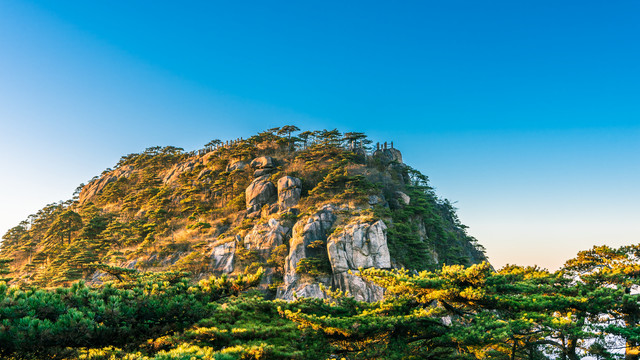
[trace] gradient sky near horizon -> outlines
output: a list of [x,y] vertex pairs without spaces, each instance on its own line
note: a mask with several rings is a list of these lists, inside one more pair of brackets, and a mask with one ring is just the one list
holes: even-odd
[[288,2],[50,1],[0,0],[0,229],[1,234],[48,203],[70,198],[74,189],[117,162],[120,156],[157,145],[174,145],[193,151],[213,138],[231,139],[289,123],[305,129],[334,129],[366,132],[375,141],[394,141],[408,164],[428,175],[438,194],[455,202],[461,219],[486,250],[495,267],[510,263],[557,268],[579,251],[600,243],[615,246],[640,242],[640,1],[416,1],[396,2],[358,1]]

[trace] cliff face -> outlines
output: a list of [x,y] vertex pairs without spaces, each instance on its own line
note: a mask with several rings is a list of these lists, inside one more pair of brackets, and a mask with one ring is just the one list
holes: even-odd
[[403,164],[400,151],[385,145],[371,152],[365,148],[366,136],[358,133],[341,134],[336,131],[305,132],[296,137],[273,129],[244,140],[223,143],[214,141],[205,149],[190,153],[171,147],[147,149],[144,153],[125,155],[113,170],[109,169],[82,188],[78,198],[68,202],[50,205],[3,236],[1,256],[13,258],[12,271],[16,282],[50,285],[72,282],[83,277],[97,283],[106,274],[96,270],[96,263],[151,271],[164,270],[190,271],[194,277],[204,277],[211,273],[237,275],[262,267],[266,270],[260,288],[278,298],[292,299],[296,296],[326,297],[321,287],[348,292],[359,300],[373,301],[381,299],[384,289],[364,281],[356,275],[361,268],[405,268],[418,270],[434,268],[442,264],[471,264],[486,260],[481,247],[465,232],[449,202],[437,198],[422,174]]

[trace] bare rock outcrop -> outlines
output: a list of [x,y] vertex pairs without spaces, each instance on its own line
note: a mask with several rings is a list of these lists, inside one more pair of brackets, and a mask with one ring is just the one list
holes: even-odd
[[263,205],[275,202],[276,196],[277,194],[276,187],[269,181],[268,176],[264,176],[255,179],[247,188],[245,192],[247,213],[252,213],[260,210]]
[[179,178],[181,174],[192,171],[200,161],[193,159],[188,161],[176,164],[167,171],[166,171],[162,177],[163,184],[170,184],[176,182]]
[[272,218],[267,222],[256,225],[244,238],[244,247],[251,250],[257,250],[260,256],[262,261],[266,261],[276,247],[282,245],[287,237],[291,229],[283,226],[281,224],[278,220]]
[[209,169],[204,169],[198,174],[197,179],[203,181],[204,181],[209,177],[210,177],[213,172]]
[[296,272],[296,268],[300,260],[308,257],[317,256],[318,249],[310,248],[310,244],[318,240],[325,241],[327,237],[327,231],[330,229],[337,218],[334,212],[336,208],[331,205],[327,205],[304,221],[300,221],[295,224],[293,230],[293,236],[290,242],[289,254],[286,259],[285,264],[284,285],[278,289],[277,298],[288,300],[292,300],[295,292],[298,296],[319,297],[325,297],[324,293],[321,292],[318,284],[331,285],[331,279],[329,276],[313,279],[309,279],[303,275]]
[[286,300],[294,300],[296,296],[301,297],[306,297],[325,299],[328,296],[321,290],[320,286],[321,284],[327,288],[331,288],[331,277],[326,276],[311,280],[305,279],[302,277],[279,288],[277,293],[276,298]]
[[363,279],[357,275],[358,271],[354,270],[352,274],[345,272],[333,275],[333,283],[335,287],[352,296],[359,301],[373,302],[382,300],[384,295],[384,288],[371,283]]
[[[332,205],[327,205],[320,210],[306,219],[295,224],[293,230],[293,235],[290,242],[290,250],[285,262],[284,286],[279,287],[277,297],[281,299],[292,300],[295,294],[299,296],[325,298],[326,296],[320,289],[321,284],[328,288],[332,287],[347,292],[358,300],[363,301],[380,301],[383,297],[384,289],[361,278],[357,274],[359,268],[373,268],[388,269],[392,267],[390,256],[387,243],[386,226],[383,221],[377,221],[373,223],[363,222],[358,222],[346,225],[344,229],[336,234],[332,234],[327,240],[327,234],[337,219],[335,212],[337,208]],[[326,249],[332,272],[332,275],[311,277],[307,275],[297,273],[296,267],[302,259],[324,255],[319,253],[326,250],[309,246],[317,240],[326,241],[327,245]]]
[[302,183],[300,179],[294,177],[288,176],[284,176],[278,180],[278,203],[280,211],[284,211],[296,206],[300,199],[302,191]]
[[214,246],[210,256],[213,260],[214,266],[213,270],[223,273],[232,273],[234,268],[235,253],[236,247],[236,239]]
[[399,200],[406,205],[409,205],[411,199],[408,195],[401,191],[396,191],[395,193]]
[[120,178],[125,177],[125,178],[132,174],[134,169],[132,165],[125,165],[109,172],[103,176],[91,182],[83,187],[80,193],[78,198],[79,204],[83,204],[93,197],[98,194],[110,183],[115,181]]
[[247,167],[247,163],[242,161],[237,161],[232,163],[231,163],[226,167],[226,171],[229,172],[231,172],[235,170],[243,170]]
[[257,178],[267,175],[271,174],[274,170],[274,162],[272,158],[268,156],[261,156],[251,161],[250,166],[251,168],[255,169],[254,173],[254,177]]
[[256,158],[251,161],[250,166],[255,169],[259,169],[272,168],[274,167],[273,160],[270,156],[263,156]]
[[391,261],[387,243],[386,225],[380,220],[372,224],[366,223],[348,224],[341,233],[331,235],[327,242],[327,249],[333,273],[334,286],[350,294],[360,301],[378,301],[382,299],[383,289],[377,285],[367,282],[356,275],[349,274],[350,270],[356,274],[359,268],[380,268],[384,269],[391,268]]
[[347,225],[339,234],[332,234],[327,241],[327,249],[332,268],[334,274],[362,268],[391,268],[390,254],[388,249],[386,233],[387,228],[383,221],[379,220],[373,224],[363,223],[359,223]]
[[379,149],[374,152],[372,157],[376,157],[384,163],[388,163],[395,162],[402,164],[403,163],[402,156],[401,152],[394,148],[388,148],[384,149]]

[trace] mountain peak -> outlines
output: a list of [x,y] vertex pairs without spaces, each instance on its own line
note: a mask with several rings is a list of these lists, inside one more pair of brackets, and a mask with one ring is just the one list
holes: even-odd
[[46,285],[64,284],[84,278],[97,283],[107,274],[98,265],[116,266],[147,271],[174,270],[190,271],[195,278],[224,273],[234,276],[266,268],[261,287],[266,292],[283,299],[299,296],[324,297],[321,286],[351,293],[358,299],[370,301],[381,299],[383,290],[355,275],[360,268],[405,268],[415,270],[432,269],[444,264],[471,264],[486,260],[481,247],[465,231],[450,203],[437,197],[424,175],[402,162],[402,153],[390,142],[373,144],[364,133],[342,133],[337,130],[300,131],[296,126],[282,126],[247,138],[228,141],[212,140],[201,149],[189,152],[173,146],[147,148],[143,153],[124,155],[113,169],[108,169],[82,187],[77,199],[43,209],[5,234],[0,254],[16,259],[12,264],[13,281]]

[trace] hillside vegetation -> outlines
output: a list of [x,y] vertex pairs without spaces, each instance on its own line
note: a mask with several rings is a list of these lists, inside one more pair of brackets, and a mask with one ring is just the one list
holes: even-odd
[[[279,297],[292,299],[293,293],[321,297],[317,284],[358,293],[361,299],[379,300],[381,292],[355,282],[346,272],[360,267],[424,269],[435,269],[444,264],[473,264],[485,260],[481,246],[467,234],[449,201],[438,199],[425,176],[403,163],[400,152],[385,143],[374,149],[365,134],[322,130],[299,132],[295,126],[284,126],[243,139],[224,142],[214,139],[201,150],[190,152],[172,146],[147,148],[143,153],[124,155],[117,164],[78,189],[73,199],[45,207],[4,234],[0,256],[12,260],[9,266],[12,283],[45,286],[67,285],[81,279],[99,283],[106,265],[148,271],[189,271],[196,280],[221,273],[236,275],[262,267],[267,270],[263,288],[275,294],[280,287]],[[358,248],[357,241],[374,242],[376,249]],[[340,249],[356,246],[352,253],[335,252],[332,259],[331,249]]]

